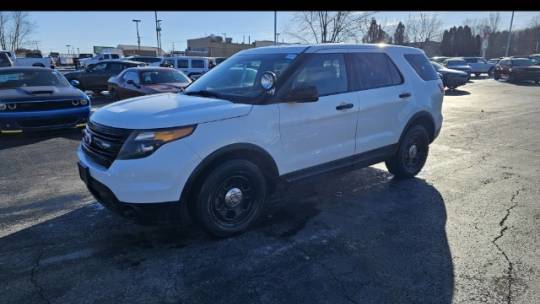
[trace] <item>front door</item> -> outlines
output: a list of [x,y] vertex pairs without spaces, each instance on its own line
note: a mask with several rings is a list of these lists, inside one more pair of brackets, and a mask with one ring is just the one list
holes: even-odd
[[358,105],[355,92],[349,92],[347,70],[343,54],[330,53],[320,54],[305,54],[309,56],[304,63],[292,77],[285,89],[292,90],[297,87],[314,86],[318,89],[319,99],[315,102],[289,102],[279,104],[280,116],[280,134],[282,146],[284,153],[282,162],[284,166],[284,174],[352,156],[355,149],[355,139]]

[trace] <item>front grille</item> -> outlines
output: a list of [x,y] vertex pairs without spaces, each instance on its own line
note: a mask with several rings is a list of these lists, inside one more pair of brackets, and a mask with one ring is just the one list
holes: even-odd
[[112,163],[116,158],[123,144],[132,131],[130,130],[103,126],[95,123],[89,122],[86,127],[84,136],[82,142],[83,151],[95,162],[107,168],[109,168]]
[[17,108],[10,110],[10,112],[16,112],[39,111],[48,110],[67,109],[87,106],[89,105],[81,105],[78,103],[77,105],[73,105],[73,101],[80,101],[78,100],[50,100],[52,101],[47,101],[19,102],[15,103]]
[[22,120],[18,121],[18,124],[23,128],[30,128],[49,127],[69,125],[73,125],[77,123],[78,119],[77,117],[59,117],[61,118],[40,119]]

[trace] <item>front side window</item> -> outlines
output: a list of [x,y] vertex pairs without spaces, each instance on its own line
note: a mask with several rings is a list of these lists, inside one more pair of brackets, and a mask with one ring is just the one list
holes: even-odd
[[355,88],[360,89],[370,89],[398,85],[403,83],[402,76],[393,63],[386,54],[380,53],[352,53],[353,63],[353,68],[358,79],[355,81]]
[[96,65],[95,65],[90,69],[94,72],[100,72],[104,71],[107,67],[107,64],[105,63],[101,63]]
[[180,68],[187,68],[189,67],[188,62],[188,60],[186,59],[178,59],[177,62],[177,67]]
[[62,74],[56,71],[39,70],[35,70],[13,71],[14,70],[2,71],[0,69],[0,89],[13,89],[19,87],[47,86],[67,87],[71,85],[69,83]]
[[259,81],[262,74],[267,71],[271,71],[275,73],[278,80],[291,63],[297,56],[296,54],[237,54],[218,65],[202,76],[194,82],[187,88],[185,93],[189,95],[207,95],[216,96],[238,102],[244,102],[251,103],[256,102],[255,99],[263,95],[264,90],[260,85]]
[[134,83],[139,84],[140,82],[139,77],[137,72],[131,71],[129,71],[125,73],[123,77],[124,81],[132,80]]
[[175,66],[174,64],[174,60],[170,59],[166,59],[163,61],[163,65],[172,66],[174,67]]
[[[425,81],[438,80],[439,78],[433,66],[429,62],[427,58],[424,54],[405,54],[404,57],[413,68],[420,77]],[[448,65],[450,61],[447,61]]]
[[291,83],[291,90],[301,87],[312,86],[316,87],[320,96],[343,93],[348,90],[348,85],[346,68],[344,58],[342,54],[311,54],[305,63],[293,77]]
[[192,69],[193,68],[204,68],[204,61],[202,60],[191,60]]

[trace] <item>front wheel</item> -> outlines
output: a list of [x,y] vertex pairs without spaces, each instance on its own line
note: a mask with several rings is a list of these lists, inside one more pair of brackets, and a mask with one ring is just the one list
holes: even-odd
[[420,125],[415,125],[410,128],[407,131],[400,142],[397,153],[391,158],[385,162],[387,169],[397,178],[412,178],[420,172],[424,165],[427,159],[429,148],[429,136],[424,126]]
[[500,79],[500,75],[496,72],[493,73],[494,80],[499,80]]
[[216,168],[206,177],[201,187],[197,197],[193,202],[196,220],[206,231],[215,236],[220,237],[226,237],[243,232],[257,219],[263,208],[267,193],[267,189],[265,177],[257,166],[250,161],[238,159],[227,161]]

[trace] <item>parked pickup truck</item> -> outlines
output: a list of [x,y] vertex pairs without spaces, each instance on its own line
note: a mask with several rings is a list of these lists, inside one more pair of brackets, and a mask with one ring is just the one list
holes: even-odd
[[123,57],[122,54],[114,53],[101,53],[91,58],[89,58],[79,59],[79,67],[84,68],[86,68],[90,66],[90,65],[94,65],[99,62],[103,60],[109,60],[120,59]]
[[471,73],[478,77],[482,74],[487,74],[491,77],[493,73],[495,65],[496,64],[490,63],[488,61],[481,57],[462,57],[462,59],[466,61],[471,67],[472,69]]
[[15,57],[14,65],[17,66],[25,66],[42,67],[46,67],[54,69],[55,65],[54,60],[50,57],[44,57],[39,53],[35,52],[37,53],[27,53],[25,57]]

